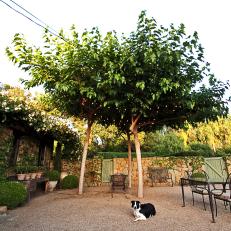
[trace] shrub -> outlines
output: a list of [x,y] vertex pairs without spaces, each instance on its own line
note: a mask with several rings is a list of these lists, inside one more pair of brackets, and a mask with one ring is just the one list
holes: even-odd
[[25,187],[22,183],[16,182],[11,182],[7,181],[9,182],[0,182],[0,205],[4,205],[8,207],[9,208],[14,208],[22,204],[26,201],[27,195],[27,191]]
[[64,189],[70,189],[77,188],[78,182],[78,177],[74,175],[69,175],[65,177],[64,177],[61,183],[61,187]]
[[58,181],[60,177],[60,173],[56,170],[50,170],[52,171],[48,171],[46,174],[46,175],[49,179],[51,181]]
[[15,169],[16,174],[21,174],[29,172],[28,171],[27,166],[23,166],[19,165],[21,166],[16,166]]
[[193,178],[205,178],[206,177],[204,173],[202,172],[195,172],[190,176]]
[[191,143],[189,146],[191,151],[199,152],[198,153],[199,155],[206,156],[213,156],[213,152],[209,145],[208,144],[196,143]]

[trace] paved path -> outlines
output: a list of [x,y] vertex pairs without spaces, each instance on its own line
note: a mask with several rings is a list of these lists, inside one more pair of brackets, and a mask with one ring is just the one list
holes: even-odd
[[[0,230],[3,231],[105,231],[141,231],[139,230],[165,231],[231,231],[231,213],[223,208],[221,202],[215,224],[211,223],[211,215],[208,209],[204,212],[200,197],[198,195],[194,208],[192,205],[190,192],[186,189],[186,207],[182,207],[180,186],[170,187],[160,186],[162,187],[150,187],[144,189],[145,197],[140,201],[153,203],[156,207],[157,215],[145,221],[134,222],[130,206],[130,201],[136,198],[135,193],[131,194],[115,193],[113,199],[108,189],[103,191],[98,188],[87,188],[83,196],[77,195],[76,190],[55,191],[32,199],[27,205],[8,212],[8,215],[0,218]],[[208,208],[208,199],[206,203]]]

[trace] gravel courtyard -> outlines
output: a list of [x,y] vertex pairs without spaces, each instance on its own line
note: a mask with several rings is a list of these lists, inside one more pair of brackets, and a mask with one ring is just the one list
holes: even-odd
[[84,195],[78,195],[75,190],[56,191],[32,198],[30,202],[24,206],[16,209],[8,211],[8,215],[0,217],[0,230],[5,231],[95,231],[110,230],[125,231],[143,230],[172,231],[188,230],[193,231],[231,231],[231,214],[229,210],[225,210],[221,202],[218,211],[218,216],[215,224],[211,222],[211,215],[207,201],[207,211],[204,211],[200,196],[196,196],[195,206],[192,205],[190,189],[186,189],[186,207],[182,207],[181,194],[180,187],[176,186],[174,187],[162,186],[160,187],[148,187],[144,189],[144,197],[140,202],[150,202],[155,205],[157,212],[156,216],[144,221],[135,222],[130,207],[130,201],[136,199],[136,193],[114,193],[112,198],[109,188],[87,188]]

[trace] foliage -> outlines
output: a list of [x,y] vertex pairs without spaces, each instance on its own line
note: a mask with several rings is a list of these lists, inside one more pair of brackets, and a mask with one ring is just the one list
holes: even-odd
[[[113,74],[119,76],[117,80],[110,82],[110,88],[117,92],[110,95],[111,99],[103,104],[110,105],[112,111],[111,115],[115,115],[118,110],[120,114],[120,119],[126,118],[125,122],[131,123],[132,118],[138,119],[138,128],[144,130],[148,128],[156,129],[164,125],[177,126],[182,125],[185,120],[194,122],[203,120],[205,118],[216,119],[218,115],[225,115],[227,112],[226,102],[221,99],[225,90],[229,86],[216,80],[209,70],[209,64],[205,62],[204,57],[203,50],[196,32],[192,35],[187,36],[185,33],[185,28],[182,23],[178,28],[171,24],[169,28],[159,26],[153,18],[148,18],[145,12],[141,12],[138,21],[137,30],[131,33],[128,38],[122,38],[122,44],[119,50],[122,52],[121,57],[113,67]],[[194,87],[205,78],[209,78],[209,84],[207,88],[203,85],[196,91]]]
[[4,205],[11,209],[16,207],[22,204],[26,201],[27,195],[27,190],[26,190],[24,185],[18,182],[0,182],[0,205]]
[[223,156],[223,157],[227,156],[231,156],[231,147],[226,147],[228,148],[218,149],[217,148],[216,155],[217,156]]
[[170,157],[162,159],[158,158],[153,160],[152,162],[152,166],[155,167],[164,167],[168,169],[175,170],[175,167],[177,163],[177,158],[176,158],[172,156],[170,156]]
[[204,156],[212,156],[214,155],[213,151],[210,146],[206,144],[196,143],[191,143],[189,146],[189,150],[197,152],[201,155]]
[[127,149],[126,141],[123,136],[124,135],[120,133],[115,125],[105,126],[104,126],[100,124],[96,123],[93,125],[92,132],[92,136],[89,147],[89,153],[95,153],[99,151],[126,151]]
[[17,174],[21,174],[29,172],[28,171],[28,170],[27,166],[16,166],[15,169],[15,173]]
[[[222,100],[227,85],[216,80],[210,72],[209,65],[204,59],[203,49],[199,41],[197,31],[190,35],[185,35],[185,27],[182,23],[178,28],[171,24],[169,28],[159,26],[153,18],[148,18],[143,10],[139,16],[137,30],[130,33],[129,37],[118,39],[116,33],[108,32],[103,39],[98,29],[94,28],[90,31],[84,31],[80,37],[73,25],[71,37],[65,36],[62,30],[59,37],[53,37],[47,30],[44,35],[44,48],[36,48],[28,45],[23,36],[16,34],[13,41],[14,48],[7,48],[8,57],[23,70],[28,71],[31,75],[31,79],[23,82],[29,87],[43,84],[45,91],[51,95],[53,102],[61,109],[73,115],[77,115],[91,120],[103,118],[104,123],[112,123],[126,118],[123,123],[131,123],[131,116],[140,116],[140,121],[146,125],[156,128],[165,124],[178,125],[187,119],[191,121],[200,121],[206,118],[216,119],[217,115],[225,115],[227,111],[226,102]],[[210,85],[206,88],[203,84],[197,92],[193,87],[207,77]]]
[[[168,153],[150,152],[142,152],[142,158],[151,157],[198,157],[203,155],[199,152],[187,151],[183,151],[185,152],[181,152],[170,154],[167,152]],[[128,153],[126,152],[98,152],[94,155],[104,158],[102,159],[122,158],[126,158],[128,157]],[[132,158],[136,158],[136,153],[134,152],[132,152]],[[206,155],[205,153],[204,157],[208,157],[207,153]]]
[[78,182],[78,177],[74,175],[69,175],[65,177],[64,177],[61,183],[61,188],[64,189],[70,189],[77,188]]
[[187,136],[187,143],[200,143],[209,145],[211,149],[216,153],[216,149],[223,148],[227,148],[231,146],[231,118],[229,115],[227,118],[219,117],[217,121],[206,121],[202,123],[197,123],[195,127],[188,125],[188,129],[185,132]]
[[52,181],[58,181],[60,178],[60,172],[59,172],[56,170],[49,170],[51,171],[47,171],[45,175],[46,175],[46,178],[47,176],[49,180]]
[[17,165],[15,168],[15,173],[17,174],[30,173],[35,172],[39,169],[38,168],[37,166],[29,165]]
[[29,153],[25,151],[20,159],[17,163],[19,165],[24,165],[29,168],[29,167],[34,166],[36,166],[38,162],[38,156],[33,153],[30,153],[29,155]]
[[8,156],[9,158],[11,151],[12,153],[12,145],[13,141],[12,136],[5,134],[4,129],[5,128],[0,126],[0,181],[5,179],[6,177],[6,171],[8,167]]
[[202,156],[198,156],[192,157],[183,156],[182,159],[182,160],[186,166],[189,171],[190,172],[192,173],[196,171],[201,170],[202,166],[204,162],[204,158]]
[[62,141],[66,141],[75,140],[77,143],[79,139],[78,132],[72,125],[71,121],[66,118],[59,117],[51,115],[40,108],[36,108],[36,100],[32,98],[30,94],[25,93],[22,89],[16,88],[12,88],[6,85],[0,92],[0,117],[1,123],[6,124],[10,124],[14,123],[19,122],[26,128],[30,128],[34,129],[37,133],[42,135],[51,134],[56,139]]
[[205,173],[201,172],[193,172],[191,176],[193,178],[205,178]]
[[145,139],[144,144],[142,147],[144,151],[154,151],[160,153],[168,153],[168,155],[174,154],[175,153],[180,152],[185,150],[184,142],[182,138],[178,136],[177,136],[176,132],[172,131],[170,131],[163,133],[162,131],[158,131],[154,133],[148,133],[145,135]]

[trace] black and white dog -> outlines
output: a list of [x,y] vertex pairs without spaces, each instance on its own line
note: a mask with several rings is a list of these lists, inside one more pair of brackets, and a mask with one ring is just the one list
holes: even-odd
[[131,201],[132,206],[133,210],[133,213],[135,217],[135,220],[133,221],[144,220],[145,220],[150,217],[155,215],[156,214],[156,210],[153,204],[149,203],[143,204],[142,205],[140,201]]

